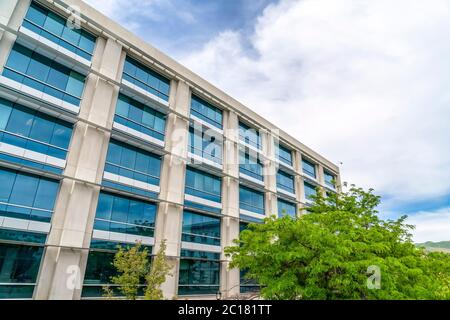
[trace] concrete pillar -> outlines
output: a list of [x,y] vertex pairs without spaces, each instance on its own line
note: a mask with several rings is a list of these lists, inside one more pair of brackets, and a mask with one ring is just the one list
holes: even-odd
[[[166,240],[167,247],[166,252],[169,262],[172,266],[171,274],[161,288],[166,299],[171,299],[178,294],[179,257],[181,248],[181,239],[184,195],[186,168],[186,163],[183,159],[187,157],[187,150],[189,121],[170,112],[167,119],[166,132],[166,141],[165,150],[172,153],[164,156],[161,173],[160,194],[160,199],[172,202],[174,203],[163,202],[159,204],[155,230],[155,245],[153,251],[155,253],[159,250],[161,241]],[[191,94],[189,86],[185,82],[181,82],[172,81],[169,102],[170,108],[185,116],[189,116]]]
[[264,153],[267,157],[264,161],[264,169],[263,167],[265,188],[268,190],[265,194],[265,213],[267,218],[273,215],[278,216],[277,195],[276,197],[277,189],[277,185],[276,176],[278,168],[278,164],[274,161],[275,157],[275,152],[274,145],[275,141],[274,136],[270,133],[264,133],[263,136],[263,147]]
[[222,193],[223,215],[221,227],[221,243],[222,247],[221,266],[221,293],[224,298],[239,295],[240,276],[239,269],[229,269],[230,258],[226,257],[223,252],[223,248],[233,245],[233,240],[239,238],[239,150],[238,117],[236,113],[230,111],[224,113],[224,133],[225,137],[224,160],[224,173],[232,177],[227,176],[223,178],[222,187]]
[[[101,184],[110,133],[79,121],[75,124],[67,161],[65,175],[85,182],[79,182],[66,177],[62,180],[52,220],[52,227],[47,240],[47,246],[38,278],[38,282],[35,292],[35,299],[80,299],[83,279],[88,255],[88,249],[90,244],[100,187],[88,183]],[[119,89],[117,85],[112,84],[93,74],[89,74],[86,83],[79,118],[89,121],[97,125],[111,129]],[[96,59],[93,60],[93,68],[105,75],[119,81],[121,76],[125,56],[120,45],[112,39],[105,40],[99,37],[95,53]]]
[[[301,175],[302,173],[302,157],[301,153],[297,150],[296,150],[294,151],[293,152],[293,162],[294,168],[297,174],[295,177],[295,186],[296,198],[297,202],[299,202],[303,204],[306,202],[304,188],[304,180]],[[303,210],[303,205],[300,205],[297,214],[299,215],[303,214],[306,210]]]
[[323,187],[323,185],[325,185],[324,169],[323,165],[319,164],[316,165],[317,173],[317,181],[319,182],[318,191],[319,192],[323,194],[321,195],[325,195],[325,190]]
[[[29,7],[31,0],[0,0],[0,24],[11,28],[17,31],[21,25]],[[5,32],[1,27],[0,29],[0,73],[2,73],[4,65],[6,62],[12,47],[17,37],[9,32]]]

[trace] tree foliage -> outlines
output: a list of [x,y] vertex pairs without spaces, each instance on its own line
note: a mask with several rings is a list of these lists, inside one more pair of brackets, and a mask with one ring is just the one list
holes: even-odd
[[118,251],[115,255],[113,264],[119,274],[110,278],[114,284],[118,285],[120,292],[129,300],[135,300],[138,295],[140,285],[148,272],[149,268],[148,252],[147,248],[142,249],[142,244],[138,242],[132,247],[124,248],[120,246],[118,247]]
[[[118,286],[119,292],[129,300],[136,300],[141,291],[140,289],[145,289],[144,299],[149,300],[160,300],[164,298],[163,293],[160,286],[165,282],[166,276],[170,275],[171,265],[167,262],[165,254],[166,246],[166,241],[163,240],[159,249],[151,264],[149,258],[149,251],[138,241],[134,246],[126,248],[119,246],[114,258],[113,265],[117,271],[117,275],[111,277],[112,283]],[[105,298],[112,299],[115,293],[108,286],[103,288]]]
[[170,275],[171,266],[168,262],[165,255],[166,246],[166,242],[164,239],[161,244],[157,254],[153,260],[150,272],[146,276],[147,287],[145,293],[145,300],[163,300],[163,293],[161,289],[161,285],[166,281],[166,277]]
[[[226,254],[232,257],[231,267],[236,267],[247,270],[247,277],[257,280],[261,287],[262,297],[270,299],[450,299],[450,255],[443,253],[427,253],[413,244],[410,232],[414,227],[405,223],[406,215],[395,221],[380,219],[376,208],[380,202],[380,197],[373,194],[373,190],[365,191],[352,185],[347,192],[329,195],[326,199],[319,193],[309,213],[295,219],[287,216],[278,219],[274,217],[266,219],[264,224],[250,224],[247,230],[242,231],[239,239],[235,241],[235,246],[226,248]],[[377,289],[367,285],[375,275],[368,273],[371,268],[380,270],[380,287]]]

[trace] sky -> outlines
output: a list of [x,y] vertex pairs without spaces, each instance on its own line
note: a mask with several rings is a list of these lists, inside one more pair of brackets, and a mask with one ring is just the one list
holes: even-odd
[[394,219],[407,214],[409,223],[417,226],[413,233],[415,242],[450,240],[450,58],[450,1],[444,0],[201,0],[84,0],[241,102],[339,166],[343,180],[365,188],[374,188],[376,194],[382,196],[382,204],[379,209],[381,218]]

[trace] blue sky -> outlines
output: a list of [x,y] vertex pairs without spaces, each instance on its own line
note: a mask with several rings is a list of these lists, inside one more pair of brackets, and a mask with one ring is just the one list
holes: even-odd
[[384,199],[380,210],[384,218],[396,218],[404,214],[411,216],[409,222],[416,225],[415,241],[450,240],[450,89],[450,43],[448,33],[450,29],[450,3],[445,0],[395,0],[274,0],[85,0],[147,41],[250,107],[301,141],[340,165],[344,180],[367,188],[372,186]]

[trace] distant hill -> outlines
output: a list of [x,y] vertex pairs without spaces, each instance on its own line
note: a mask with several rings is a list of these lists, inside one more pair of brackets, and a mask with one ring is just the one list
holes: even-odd
[[450,253],[450,241],[445,241],[435,242],[427,241],[429,242],[421,243],[417,243],[416,246],[419,247],[426,247],[424,248],[428,251],[439,251],[443,252]]

